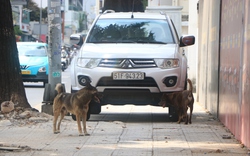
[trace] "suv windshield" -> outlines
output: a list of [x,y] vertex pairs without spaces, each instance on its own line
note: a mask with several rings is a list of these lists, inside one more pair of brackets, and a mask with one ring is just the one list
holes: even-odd
[[99,19],[95,25],[94,26],[86,42],[87,43],[150,43],[161,44],[174,43],[173,35],[172,34],[168,22],[164,20],[160,20],[138,19]]

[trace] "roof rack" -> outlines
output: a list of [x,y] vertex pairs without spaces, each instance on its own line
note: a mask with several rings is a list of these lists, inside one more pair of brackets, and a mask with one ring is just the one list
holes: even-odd
[[115,13],[115,11],[113,10],[106,10],[102,13],[104,14],[109,13]]

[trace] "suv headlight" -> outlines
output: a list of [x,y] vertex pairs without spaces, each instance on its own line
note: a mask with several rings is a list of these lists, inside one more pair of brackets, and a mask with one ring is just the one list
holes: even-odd
[[175,68],[179,67],[179,59],[154,59],[157,66],[160,68],[164,69]]
[[77,66],[85,68],[93,68],[97,67],[99,63],[101,60],[102,59],[96,59],[92,58],[94,59],[90,58],[78,58],[77,62]]

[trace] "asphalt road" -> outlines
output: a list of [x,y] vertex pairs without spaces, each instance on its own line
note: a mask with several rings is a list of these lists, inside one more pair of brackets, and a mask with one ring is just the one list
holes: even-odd
[[[32,108],[35,108],[41,112],[41,108],[44,94],[44,89],[43,84],[42,82],[34,83],[30,82],[26,82],[24,83],[25,87],[26,95],[30,104]],[[64,83],[67,92],[70,92],[71,83],[70,82],[70,67],[63,72],[62,73],[62,83]]]

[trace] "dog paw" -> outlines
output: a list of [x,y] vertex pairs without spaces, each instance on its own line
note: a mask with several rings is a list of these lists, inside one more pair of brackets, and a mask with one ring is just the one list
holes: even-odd
[[79,136],[84,136],[84,134],[82,133],[80,133]]
[[88,133],[86,133],[85,136],[90,136],[90,134]]

